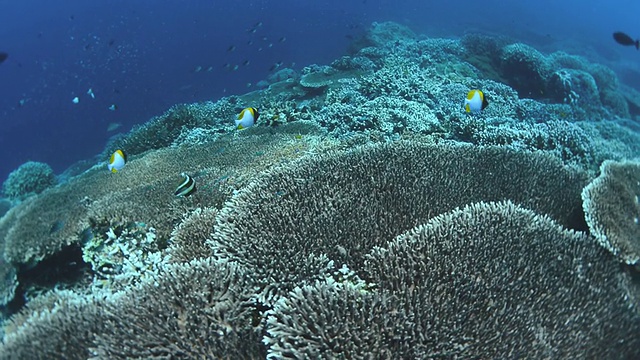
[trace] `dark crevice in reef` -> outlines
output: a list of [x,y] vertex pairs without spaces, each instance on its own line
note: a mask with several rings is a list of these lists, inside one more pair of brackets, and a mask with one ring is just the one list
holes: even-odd
[[72,245],[64,248],[53,256],[39,262],[36,266],[28,268],[26,267],[19,269],[17,276],[19,285],[16,290],[14,298],[5,308],[3,312],[9,316],[20,311],[26,302],[26,295],[31,293],[30,298],[36,293],[42,293],[57,288],[72,288],[85,280],[92,270],[89,265],[82,260],[82,248],[77,245]]

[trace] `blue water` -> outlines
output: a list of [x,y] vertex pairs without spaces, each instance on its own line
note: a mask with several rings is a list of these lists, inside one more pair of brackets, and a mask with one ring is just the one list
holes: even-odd
[[[350,43],[374,21],[395,21],[408,26],[417,33],[435,37],[456,37],[468,31],[507,35],[545,51],[561,50],[586,56],[593,61],[604,63],[624,75],[621,79],[640,89],[632,75],[640,72],[640,51],[614,43],[610,34],[618,29],[640,38],[640,28],[637,24],[640,5],[637,1],[603,1],[551,0],[532,2],[504,0],[441,2],[418,0],[405,1],[363,0],[324,1],[281,0],[277,1],[89,1],[68,0],[55,2],[36,0],[16,1],[0,1],[0,51],[9,52],[9,57],[0,68],[0,182],[12,170],[28,160],[47,162],[59,173],[76,161],[91,158],[102,150],[109,137],[160,114],[174,104],[218,99],[223,96],[255,90],[255,84],[269,75],[271,66],[277,62],[299,69],[307,65],[328,63],[346,52]],[[106,132],[110,122],[123,124],[116,132]],[[224,64],[238,65],[238,70],[230,71]],[[90,88],[95,95],[95,100],[86,93]],[[117,106],[116,112],[108,109],[112,103]],[[77,95],[79,104],[71,102]]]

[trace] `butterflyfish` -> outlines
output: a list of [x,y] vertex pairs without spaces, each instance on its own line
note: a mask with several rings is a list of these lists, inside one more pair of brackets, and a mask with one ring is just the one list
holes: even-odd
[[260,115],[256,109],[252,107],[250,107],[242,110],[235,121],[236,128],[239,130],[245,129],[249,127],[253,126],[258,119]]
[[181,174],[183,178],[183,181],[179,184],[174,193],[175,196],[180,197],[186,197],[192,194],[196,191],[196,186],[195,181],[192,177],[187,174],[183,173],[184,174]]
[[111,156],[109,160],[108,167],[109,170],[113,173],[115,173],[119,171],[125,166],[126,162],[126,156],[122,150],[118,149]]
[[478,113],[485,109],[488,105],[488,102],[482,91],[478,90],[470,90],[464,102],[465,111],[468,113]]

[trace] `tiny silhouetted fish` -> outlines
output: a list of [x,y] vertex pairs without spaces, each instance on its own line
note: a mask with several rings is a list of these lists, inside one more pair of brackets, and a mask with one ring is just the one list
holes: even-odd
[[87,243],[93,239],[93,233],[91,229],[92,228],[86,228],[86,229],[82,231],[80,235],[80,239],[82,243]]
[[50,229],[49,233],[52,234],[56,233],[64,228],[64,222],[60,220],[58,220],[53,223]]
[[640,42],[639,40],[635,40],[625,33],[621,32],[614,32],[613,35],[614,40],[618,43],[625,46],[635,46],[637,50],[638,49],[640,48]]
[[108,43],[108,46],[110,46],[114,45],[115,41],[114,39],[110,39]]
[[227,50],[227,52],[232,52],[237,48],[233,45],[231,45]]
[[4,62],[8,57],[8,53],[4,52],[0,52],[0,63]]

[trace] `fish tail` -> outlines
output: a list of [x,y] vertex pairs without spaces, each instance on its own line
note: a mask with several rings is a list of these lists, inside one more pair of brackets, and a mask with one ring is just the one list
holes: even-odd
[[638,51],[640,48],[640,40],[636,40],[635,42],[635,46]]

